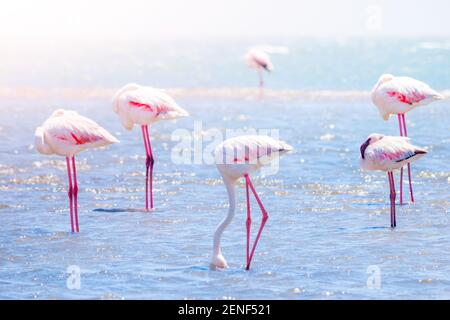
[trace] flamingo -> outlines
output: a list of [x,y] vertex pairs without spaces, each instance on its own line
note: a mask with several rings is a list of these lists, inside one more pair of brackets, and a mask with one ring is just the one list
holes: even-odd
[[271,61],[270,56],[265,51],[258,49],[252,49],[247,52],[245,58],[248,66],[257,70],[259,79],[260,97],[262,96],[264,84],[263,74],[263,70],[270,72],[273,70],[273,65]]
[[[390,74],[383,74],[374,87],[371,94],[373,103],[377,106],[381,115],[384,120],[388,120],[391,114],[397,114],[399,126],[400,136],[408,136],[406,127],[405,114],[411,110],[419,106],[423,106],[429,104],[434,101],[443,99],[443,96],[434,90],[427,84],[418,80],[408,77],[397,77]],[[408,162],[408,177],[411,202],[414,203],[414,198],[411,179],[411,166]],[[403,167],[400,170],[400,204],[403,204]]]
[[120,141],[95,122],[87,118],[80,115],[74,111],[58,109],[39,127],[35,130],[35,148],[42,154],[48,155],[55,154],[66,157],[66,161],[69,186],[68,193],[70,209],[71,232],[79,232],[78,205],[78,190],[75,157],[78,153],[89,148],[96,148],[119,142]]
[[408,137],[396,136],[386,136],[374,133],[370,135],[365,142],[361,145],[360,150],[361,156],[360,163],[362,170],[379,170],[387,172],[390,188],[391,220],[391,227],[396,228],[396,222],[395,203],[396,195],[394,178],[393,174],[393,170],[402,168],[403,166],[419,159],[425,155],[427,151],[420,147],[410,144]]
[[154,156],[152,151],[148,129],[148,125],[155,123],[161,120],[169,120],[189,116],[188,112],[178,106],[176,102],[163,90],[131,83],[126,85],[116,92],[113,98],[113,111],[118,114],[120,120],[125,129],[132,130],[135,124],[141,125],[141,127],[146,155],[146,177],[145,200],[145,210],[149,211],[149,179],[150,181],[150,209],[153,209],[153,176]]
[[[219,224],[214,234],[213,249],[213,255],[211,265],[218,268],[225,268],[228,266],[224,257],[221,252],[220,243],[221,237],[225,229],[230,223],[234,217],[236,204],[235,194],[236,182],[243,177],[246,183],[247,216],[246,225],[246,230],[247,234],[246,241],[246,268],[248,271],[258,242],[265,224],[268,218],[268,214],[261,201],[250,179],[250,173],[256,171],[263,165],[268,163],[277,157],[287,152],[292,150],[292,147],[285,143],[266,136],[240,136],[226,140],[215,149],[216,164],[225,184],[229,200],[229,208],[228,213],[224,220]],[[260,226],[253,245],[250,252],[250,233],[251,221],[250,198],[249,200],[250,191],[253,194],[262,213],[262,218]]]

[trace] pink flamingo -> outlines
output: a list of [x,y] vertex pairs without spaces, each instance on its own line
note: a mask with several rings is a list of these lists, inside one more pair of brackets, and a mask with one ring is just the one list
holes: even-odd
[[82,151],[87,149],[100,147],[119,142],[116,138],[103,128],[93,121],[73,111],[58,109],[39,127],[35,130],[35,147],[40,153],[48,155],[55,154],[66,157],[66,161],[69,185],[68,193],[70,209],[70,219],[72,232],[79,232],[78,205],[78,188],[76,170],[75,155]]
[[263,92],[264,83],[263,74],[263,70],[270,72],[274,69],[269,55],[265,52],[261,50],[257,49],[252,49],[247,52],[245,58],[248,66],[257,70],[259,79],[260,97],[262,96]]
[[409,138],[398,136],[385,136],[381,134],[371,134],[361,146],[360,149],[361,156],[360,163],[362,170],[379,170],[387,172],[390,188],[391,220],[391,227],[395,229],[396,225],[395,203],[396,195],[395,186],[393,174],[393,170],[402,168],[404,165],[417,160],[424,156],[428,152],[422,148],[413,145],[409,143]]
[[133,83],[129,83],[116,92],[113,98],[113,111],[118,114],[120,120],[125,129],[132,130],[135,124],[140,125],[142,132],[146,154],[146,177],[145,200],[145,210],[149,211],[149,179],[150,181],[150,209],[153,209],[153,174],[154,156],[152,151],[148,129],[148,125],[155,123],[161,120],[170,120],[190,115],[185,110],[178,106],[174,100],[163,90],[150,87],[141,86]]
[[[423,106],[437,100],[443,99],[443,96],[431,88],[425,83],[409,77],[396,77],[390,74],[383,74],[379,79],[372,91],[372,101],[378,108],[380,113],[384,120],[388,120],[391,114],[397,114],[400,132],[400,136],[408,136],[406,127],[405,114],[411,110],[419,106]],[[411,202],[414,203],[414,199],[411,178],[411,166],[408,162],[408,176]],[[400,169],[400,204],[403,204],[403,168]]]
[[[216,148],[215,152],[216,162],[218,169],[221,174],[227,190],[229,201],[229,208],[227,216],[218,226],[214,234],[212,266],[220,268],[224,268],[228,266],[226,261],[221,252],[220,243],[221,237],[225,229],[230,223],[234,217],[236,204],[235,191],[237,180],[244,176],[246,184],[247,214],[246,227],[247,234],[246,241],[246,269],[249,269],[258,242],[265,224],[268,218],[268,215],[250,179],[249,174],[288,151],[292,150],[292,147],[281,141],[279,141],[267,136],[239,136],[225,141]],[[250,190],[255,198],[262,213],[262,219],[260,227],[251,250],[250,249],[250,233],[251,221],[250,200],[249,198]]]

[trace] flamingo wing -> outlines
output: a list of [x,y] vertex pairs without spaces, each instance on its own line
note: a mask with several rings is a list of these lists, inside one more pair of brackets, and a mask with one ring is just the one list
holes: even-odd
[[248,135],[250,136],[241,136],[229,139],[219,146],[216,152],[226,156],[227,162],[225,163],[230,163],[229,160],[232,159],[232,163],[246,163],[258,161],[264,163],[270,160],[278,154],[287,152],[292,150],[292,147],[285,143],[267,136]]
[[52,117],[46,123],[47,132],[54,138],[60,142],[72,145],[85,146],[100,146],[120,142],[106,130],[92,120],[70,111],[65,113],[65,114]]
[[142,111],[153,113],[155,117],[162,119],[170,119],[184,116],[188,116],[188,113],[180,107],[177,104],[165,91],[149,87],[141,87],[137,89],[123,93],[130,108],[136,108]]
[[407,137],[386,136],[382,138],[382,139],[370,146],[370,149],[367,155],[371,160],[380,164],[388,168],[395,168],[405,163],[418,159],[418,155],[419,156],[426,154],[425,150],[419,147],[412,145]]
[[441,99],[442,96],[425,83],[421,81],[408,77],[396,77],[390,81],[389,81],[382,85],[381,89],[382,93],[386,99],[392,103],[399,103],[404,105],[415,106],[426,104],[434,100]]
[[265,52],[261,50],[255,49],[253,49],[248,52],[246,56],[246,59],[249,66],[254,68],[257,67],[261,67],[267,70],[268,71],[272,71],[273,69],[273,65],[271,61],[270,56]]

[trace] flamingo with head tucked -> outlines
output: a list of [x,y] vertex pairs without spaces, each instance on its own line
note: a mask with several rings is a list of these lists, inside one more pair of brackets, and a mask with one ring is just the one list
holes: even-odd
[[[443,99],[443,96],[434,90],[427,84],[418,80],[408,77],[397,77],[390,74],[383,74],[374,87],[371,94],[373,103],[378,107],[380,113],[384,120],[388,120],[391,114],[396,114],[398,118],[400,136],[408,136],[406,127],[405,114],[418,106],[423,106],[429,104],[434,101]],[[414,199],[411,178],[411,166],[408,162],[408,174],[411,202],[414,203]],[[403,167],[400,170],[400,204],[403,204],[403,189],[402,185],[403,179]]]
[[74,111],[58,109],[39,127],[35,130],[35,147],[40,153],[48,155],[55,154],[66,157],[66,161],[69,185],[68,193],[70,208],[70,219],[72,232],[79,232],[78,205],[78,188],[76,170],[75,155],[82,151],[87,149],[100,147],[119,142],[116,138],[103,128],[93,121],[80,115]]
[[264,84],[263,74],[263,70],[270,72],[273,70],[273,65],[271,61],[270,56],[265,51],[258,49],[252,49],[247,52],[245,59],[249,67],[257,70],[259,79],[260,96],[262,96]]
[[395,204],[396,194],[393,174],[393,170],[400,169],[405,165],[417,160],[424,156],[428,152],[424,149],[413,145],[409,143],[409,138],[398,136],[385,136],[381,134],[371,134],[361,146],[360,151],[361,156],[360,161],[361,168],[364,170],[379,170],[387,172],[390,188],[391,216],[391,227],[396,228],[396,221]]
[[[145,208],[148,212],[150,203],[150,209],[153,209],[153,174],[154,156],[152,151],[148,129],[148,125],[155,123],[161,120],[170,120],[190,115],[185,110],[178,106],[176,102],[163,90],[130,83],[117,91],[113,98],[113,111],[118,114],[120,120],[125,129],[132,130],[135,124],[140,125],[141,127],[146,154],[146,177],[145,200]],[[149,183],[150,185],[150,202],[149,199]]]
[[[220,244],[221,237],[225,229],[230,223],[234,217],[236,204],[236,183],[240,178],[244,178],[246,183],[247,216],[246,225],[246,269],[249,269],[254,254],[263,229],[268,218],[268,214],[261,201],[250,179],[250,173],[258,170],[261,166],[270,162],[287,152],[292,150],[292,147],[285,143],[266,136],[240,136],[226,140],[217,147],[215,151],[216,164],[225,184],[229,200],[229,208],[227,216],[218,226],[214,234],[212,266],[220,268],[227,268],[227,263],[222,254]],[[250,230],[251,226],[250,195],[250,191],[253,194],[262,213],[262,220],[251,250],[250,249]]]

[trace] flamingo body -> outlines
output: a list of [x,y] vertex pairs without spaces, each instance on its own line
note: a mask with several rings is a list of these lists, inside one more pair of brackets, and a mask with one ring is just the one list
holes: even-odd
[[162,120],[171,120],[180,117],[185,117],[189,115],[185,110],[178,106],[176,102],[163,90],[150,87],[141,86],[136,84],[128,84],[118,91],[113,98],[113,111],[117,113],[124,127],[128,130],[133,130],[134,124],[143,125],[149,125]]
[[261,99],[263,95],[264,81],[263,70],[267,71],[269,72],[273,70],[273,65],[269,56],[265,51],[258,49],[250,49],[245,56],[245,59],[249,67],[254,69],[257,71],[259,80],[259,96]]
[[78,207],[78,187],[76,171],[75,155],[82,151],[87,149],[100,147],[119,142],[114,136],[95,122],[73,111],[58,109],[39,127],[35,130],[35,146],[39,153],[48,155],[55,154],[66,157],[69,185],[68,192],[70,208],[70,219],[72,232],[79,232]]
[[395,185],[393,173],[394,170],[400,169],[405,165],[422,158],[427,152],[425,149],[412,145],[407,137],[395,136],[385,136],[381,134],[371,134],[361,146],[360,149],[361,156],[360,161],[360,165],[363,170],[379,170],[387,172],[390,188],[391,214],[391,227],[396,227],[395,201],[396,197]]
[[264,69],[267,71],[272,71],[273,69],[273,65],[271,61],[270,57],[267,53],[262,50],[256,49],[252,49],[247,52],[245,58],[248,66],[255,69]]
[[119,142],[115,137],[95,122],[87,118],[80,115],[74,111],[58,109],[44,122],[42,126],[38,127],[35,132],[35,144],[36,148],[40,153],[49,155],[54,154],[67,157],[71,157],[86,149],[100,147]]
[[417,107],[427,105],[434,101],[443,99],[443,96],[430,87],[429,85],[421,81],[408,77],[398,77],[388,74],[384,74],[379,79],[372,91],[371,95],[373,103],[377,106],[381,115],[384,120],[388,120],[391,114],[404,114]]
[[[146,180],[145,203],[145,210],[153,209],[153,172],[154,158],[150,142],[148,130],[148,125],[155,123],[161,120],[170,120],[190,115],[185,110],[178,106],[176,102],[163,90],[131,83],[126,85],[116,92],[113,98],[113,111],[118,114],[120,120],[125,129],[132,130],[135,124],[140,125],[142,130],[143,138],[146,154]],[[150,207],[149,204],[149,191],[150,193]]]
[[222,176],[232,179],[239,179],[245,174],[249,174],[256,171],[261,167],[280,155],[292,150],[292,147],[281,141],[272,138],[268,136],[249,135],[247,136],[240,136],[228,139],[217,146],[215,150],[215,158],[217,167]]
[[372,170],[391,171],[399,169],[408,163],[410,163],[419,159],[424,156],[427,152],[422,148],[412,145],[409,138],[398,136],[385,136],[378,134],[373,134],[368,137],[370,141],[366,148],[362,145],[361,158],[361,168],[365,170]]
[[[215,158],[218,169],[222,176],[227,190],[230,205],[228,213],[225,219],[219,224],[214,235],[213,254],[211,265],[220,268],[224,268],[228,266],[220,247],[220,240],[223,233],[226,228],[231,222],[234,216],[236,203],[235,195],[236,183],[238,179],[244,177],[246,182],[247,208],[247,220],[246,224],[247,232],[247,263],[246,268],[249,269],[255,250],[263,228],[268,217],[267,213],[250,179],[249,174],[256,171],[263,165],[267,164],[275,158],[287,152],[292,150],[292,147],[285,143],[267,136],[241,136],[229,139],[220,144],[215,150]],[[250,203],[249,199],[250,191],[252,192],[261,210],[262,214],[261,226],[255,239],[252,250],[250,250],[250,230],[251,222]]]

